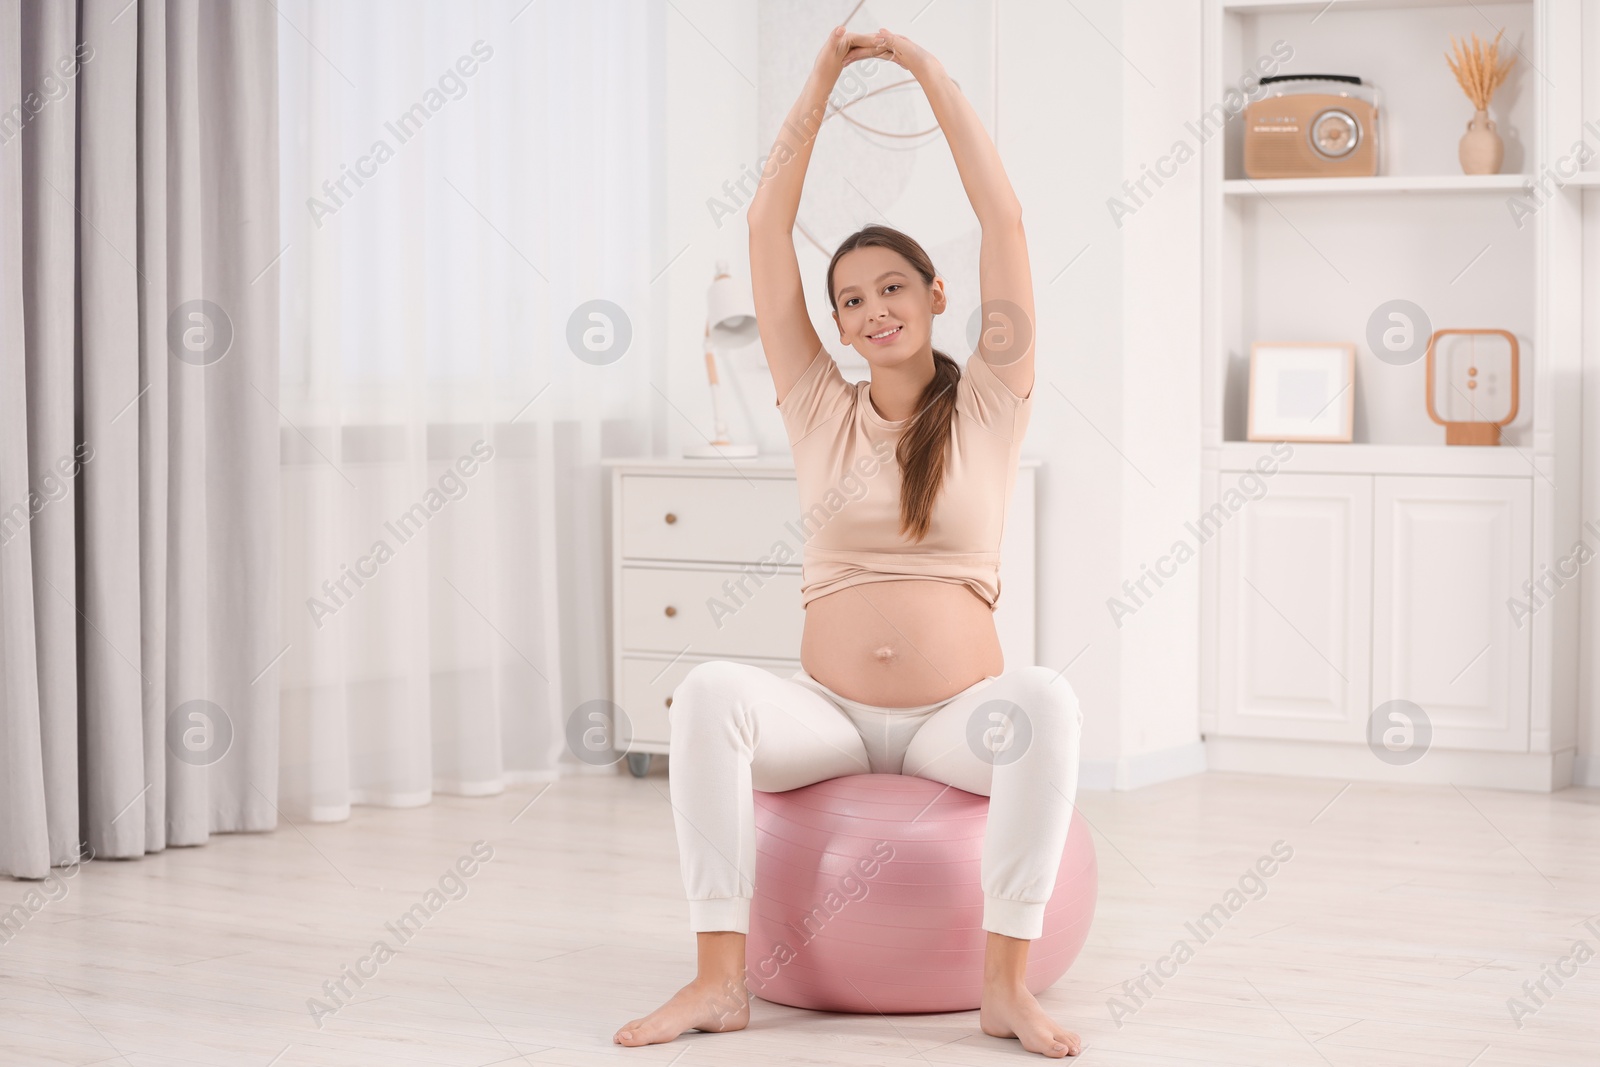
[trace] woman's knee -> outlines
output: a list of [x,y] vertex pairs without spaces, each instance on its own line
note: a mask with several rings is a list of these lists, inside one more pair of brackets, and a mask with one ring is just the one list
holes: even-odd
[[1017,668],[1003,676],[1006,681],[1005,698],[1015,704],[1027,721],[1030,734],[1046,743],[1076,742],[1082,731],[1082,715],[1077,695],[1061,671],[1042,665],[1032,665]]
[[734,713],[750,681],[750,671],[762,671],[750,665],[728,660],[708,660],[694,665],[674,689],[668,709],[669,725],[679,728],[692,717],[696,721],[704,721],[711,717],[728,717]]

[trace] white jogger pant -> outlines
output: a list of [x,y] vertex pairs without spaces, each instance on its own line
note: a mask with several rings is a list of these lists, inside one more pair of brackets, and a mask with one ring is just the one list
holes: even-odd
[[981,865],[985,930],[1030,941],[1040,936],[1067,835],[1078,781],[1081,716],[1075,692],[1057,670],[1025,665],[985,679],[941,702],[914,708],[881,708],[843,698],[800,670],[787,679],[755,666],[722,659],[697,664],[675,690],[670,704],[669,787],[692,931],[748,931],[755,870],[754,790],[780,792],[851,773],[899,773],[918,776],[990,798]]

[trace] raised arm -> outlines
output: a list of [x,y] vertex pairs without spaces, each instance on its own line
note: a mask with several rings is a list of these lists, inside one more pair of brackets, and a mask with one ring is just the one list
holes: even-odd
[[838,26],[829,35],[800,94],[779,131],[759,185],[747,211],[752,290],[760,338],[780,403],[823,346],[808,316],[792,233],[799,205],[804,178],[818,130],[826,116],[827,99],[846,64],[881,52],[869,35],[848,33]]
[[1034,332],[1035,314],[1031,270],[1018,199],[1010,183],[997,150],[970,103],[934,56],[903,36],[879,30],[887,48],[879,54],[894,61],[917,78],[946,139],[964,187],[982,231],[980,250],[980,296],[983,314],[978,352],[1016,396],[1029,396],[1034,380]]

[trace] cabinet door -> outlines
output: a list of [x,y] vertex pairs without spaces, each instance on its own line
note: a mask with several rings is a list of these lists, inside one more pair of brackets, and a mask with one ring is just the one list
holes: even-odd
[[1359,741],[1364,738],[1369,706],[1372,476],[1278,473],[1266,480],[1266,493],[1229,511],[1227,489],[1239,475],[1222,474],[1224,491],[1210,526],[1200,524],[1198,534],[1210,535],[1220,522],[1220,654],[1219,733],[1230,736],[1316,740]]
[[1429,718],[1435,746],[1524,751],[1528,750],[1530,626],[1519,630],[1507,606],[1530,573],[1531,481],[1525,478],[1379,476],[1375,487],[1373,665],[1374,704],[1401,698],[1419,705]]

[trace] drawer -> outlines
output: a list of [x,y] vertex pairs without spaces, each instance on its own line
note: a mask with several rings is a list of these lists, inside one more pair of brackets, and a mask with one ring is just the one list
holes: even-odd
[[621,477],[621,553],[623,558],[737,563],[776,558],[774,543],[786,541],[790,559],[798,563],[803,537],[790,523],[798,525],[800,510],[797,485],[793,478],[681,477],[654,475],[628,475]]
[[[712,658],[766,657],[777,659],[798,659],[805,616],[800,597],[801,575],[798,570],[762,575],[755,570],[697,570],[623,566],[620,570],[620,648],[626,651],[652,651]],[[730,580],[736,588],[731,596],[723,587]]]
[[[668,711],[672,693],[691,669],[700,661],[685,658],[669,661],[623,656],[621,660],[618,704],[627,718],[632,733],[620,726],[616,747],[619,752],[638,744],[666,746],[670,737]],[[801,667],[797,660],[786,664],[760,666],[776,675],[787,679]]]

